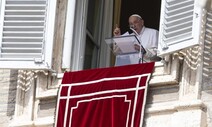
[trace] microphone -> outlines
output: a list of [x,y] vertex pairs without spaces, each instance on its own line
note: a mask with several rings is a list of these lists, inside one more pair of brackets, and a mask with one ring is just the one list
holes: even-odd
[[132,32],[136,34],[136,36],[140,36],[139,35],[135,30],[134,27],[135,29],[135,25],[130,25],[130,30],[134,31]]

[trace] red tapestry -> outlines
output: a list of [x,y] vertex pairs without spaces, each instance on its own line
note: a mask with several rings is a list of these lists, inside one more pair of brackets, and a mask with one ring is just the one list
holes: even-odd
[[62,84],[59,89],[57,107],[55,122],[55,127],[141,127],[142,125],[145,102],[148,83],[150,77],[154,67],[154,62],[148,63],[106,68],[93,69],[81,71],[71,72],[66,72],[62,80]]

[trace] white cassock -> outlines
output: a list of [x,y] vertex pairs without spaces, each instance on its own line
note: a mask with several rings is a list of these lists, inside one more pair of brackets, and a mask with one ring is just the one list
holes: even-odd
[[[147,51],[146,54],[145,53],[143,57],[144,61],[142,62],[148,62],[152,61],[149,59],[154,56],[156,56],[156,53],[158,45],[158,32],[157,30],[145,27],[143,27],[142,30],[137,37],[141,43],[141,44],[145,49]],[[135,53],[131,54],[120,54],[116,56],[115,66],[119,66],[133,64],[138,64],[139,62],[139,60],[142,56],[139,55],[139,53]],[[122,35],[129,35],[129,34],[127,31],[126,33]]]

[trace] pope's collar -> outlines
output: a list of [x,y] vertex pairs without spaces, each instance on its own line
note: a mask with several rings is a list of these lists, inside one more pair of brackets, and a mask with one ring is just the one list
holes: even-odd
[[140,31],[139,35],[142,35],[145,29],[145,26],[143,26],[141,32]]

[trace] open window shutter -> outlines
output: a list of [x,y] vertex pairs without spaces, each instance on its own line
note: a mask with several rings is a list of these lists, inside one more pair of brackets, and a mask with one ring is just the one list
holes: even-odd
[[56,0],[2,0],[1,12],[0,37],[1,40],[0,45],[0,68],[7,68],[28,69],[50,69],[51,65],[52,50],[53,42],[54,20]]
[[159,55],[162,55],[173,52],[195,45],[199,43],[201,25],[202,11],[200,7],[198,7],[195,0],[162,0],[161,11],[160,27],[159,38],[158,51],[159,49]]

